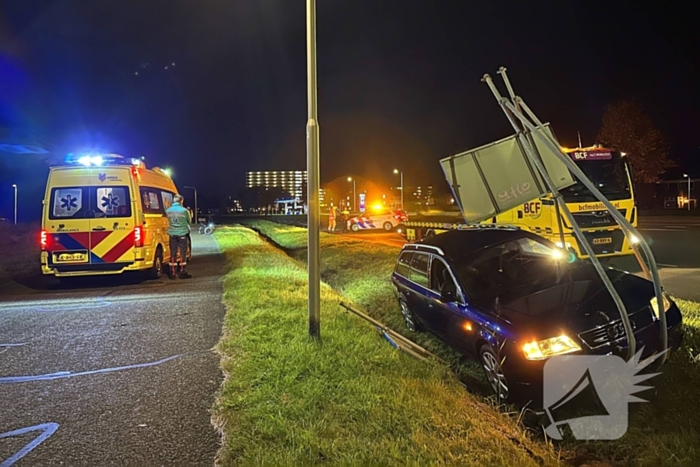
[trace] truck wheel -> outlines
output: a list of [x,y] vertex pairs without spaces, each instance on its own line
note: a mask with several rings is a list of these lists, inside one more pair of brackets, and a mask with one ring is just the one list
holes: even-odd
[[393,229],[393,225],[389,222],[385,222],[383,226],[384,230],[388,232],[389,232]]
[[163,252],[161,247],[159,246],[156,252],[154,257],[153,266],[148,270],[147,274],[149,279],[153,279],[156,280],[161,278],[163,270]]

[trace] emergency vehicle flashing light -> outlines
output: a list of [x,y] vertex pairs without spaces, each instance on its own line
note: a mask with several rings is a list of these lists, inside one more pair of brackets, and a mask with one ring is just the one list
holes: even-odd
[[70,153],[65,158],[64,162],[69,165],[81,165],[87,167],[97,167],[113,165],[130,165],[136,167],[145,168],[145,165],[143,161],[137,158],[126,158],[117,154],[74,154]]

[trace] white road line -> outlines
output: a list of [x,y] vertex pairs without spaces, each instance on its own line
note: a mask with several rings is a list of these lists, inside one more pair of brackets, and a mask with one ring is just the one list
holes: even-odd
[[657,263],[658,266],[672,268],[678,268],[678,266],[676,265],[660,263]]

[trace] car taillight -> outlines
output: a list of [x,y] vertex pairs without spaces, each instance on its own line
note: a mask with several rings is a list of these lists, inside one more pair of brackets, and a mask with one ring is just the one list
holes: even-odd
[[144,234],[143,227],[139,226],[137,226],[134,230],[134,246],[138,248],[143,247],[144,243]]
[[46,250],[48,247],[48,238],[49,238],[47,233],[46,230],[41,230],[40,237],[40,245],[42,250]]

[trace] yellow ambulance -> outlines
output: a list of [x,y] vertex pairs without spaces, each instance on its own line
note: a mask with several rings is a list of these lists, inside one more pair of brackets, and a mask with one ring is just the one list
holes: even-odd
[[[151,278],[160,279],[165,262],[169,260],[168,222],[165,211],[171,204],[178,191],[173,181],[167,173],[159,168],[147,169],[143,161],[112,154],[67,156],[64,163],[50,168],[43,204],[42,228],[40,236],[42,273],[63,278],[81,276],[119,274],[129,271],[143,271]],[[189,261],[191,246],[187,254]]]

